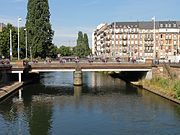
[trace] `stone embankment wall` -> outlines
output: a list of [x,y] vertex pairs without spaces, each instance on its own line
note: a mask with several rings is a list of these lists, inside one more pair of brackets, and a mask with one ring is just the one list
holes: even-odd
[[167,65],[157,65],[159,66],[155,66],[152,68],[152,72],[153,76],[158,76],[168,78],[170,78],[175,79],[173,78],[178,79],[180,79],[180,67],[175,67]]

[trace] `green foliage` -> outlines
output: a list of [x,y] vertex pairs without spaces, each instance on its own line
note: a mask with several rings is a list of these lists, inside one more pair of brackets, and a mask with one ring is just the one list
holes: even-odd
[[[5,58],[9,58],[10,52],[10,29],[12,32],[12,48],[13,46],[12,51],[12,53],[13,57],[17,57],[17,47],[18,39],[17,28],[16,28],[10,24],[7,24],[7,26],[3,28],[2,32],[0,34],[0,55],[4,56]],[[22,38],[20,38],[20,48],[24,48],[24,42],[23,38]],[[25,36],[21,34],[24,34],[22,33],[21,32],[20,30],[21,37]],[[23,57],[22,54],[22,53],[20,53],[21,55],[19,56]]]
[[[152,86],[156,86],[161,89],[165,90],[166,92],[175,93],[174,95],[175,95],[177,99],[180,99],[180,80],[175,80],[177,81],[168,79],[161,77],[155,77],[151,80],[150,81],[150,85]],[[147,81],[146,84],[148,83]]]
[[80,30],[78,33],[77,45],[78,46],[74,47],[73,51],[74,49],[74,55],[81,57],[83,57],[88,56],[91,52],[90,48],[89,47],[88,37],[86,33],[83,35],[83,34]]
[[60,46],[58,50],[58,53],[62,56],[70,56],[74,53],[72,52],[70,47],[62,46]]
[[54,49],[52,42],[53,35],[54,33],[51,28],[50,20],[50,16],[48,0],[29,0],[28,2],[27,11],[28,9],[27,17],[26,26],[28,33],[28,43],[31,45],[32,49],[32,53],[34,58],[40,57],[42,58],[49,57],[52,55],[51,53]]
[[49,51],[47,55],[47,56],[52,58],[56,58],[58,53],[58,49],[57,46],[53,45],[52,45],[50,46],[49,47]]
[[173,89],[176,93],[176,96],[179,100],[180,98],[180,81],[179,80],[175,82],[174,85]]

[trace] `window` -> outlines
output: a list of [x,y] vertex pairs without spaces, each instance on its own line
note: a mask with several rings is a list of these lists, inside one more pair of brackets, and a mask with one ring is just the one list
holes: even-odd
[[136,46],[138,43],[137,39],[135,42]]
[[161,29],[163,26],[163,24],[160,24]]
[[132,38],[134,38],[134,34],[132,34]]
[[136,34],[135,36],[136,40],[138,36]]

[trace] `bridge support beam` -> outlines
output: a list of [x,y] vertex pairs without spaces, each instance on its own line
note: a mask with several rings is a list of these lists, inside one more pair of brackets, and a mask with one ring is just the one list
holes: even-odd
[[145,79],[147,80],[151,80],[152,78],[152,70],[151,70],[147,72],[146,75]]
[[82,71],[74,71],[73,75],[74,85],[77,86],[81,86],[83,82],[82,79]]
[[20,71],[18,74],[19,82],[22,82],[22,75]]

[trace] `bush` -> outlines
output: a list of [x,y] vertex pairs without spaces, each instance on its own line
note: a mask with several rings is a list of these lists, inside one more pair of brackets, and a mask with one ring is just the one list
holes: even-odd
[[176,96],[179,100],[180,98],[180,81],[176,81],[174,85],[174,86],[173,90],[176,92]]

